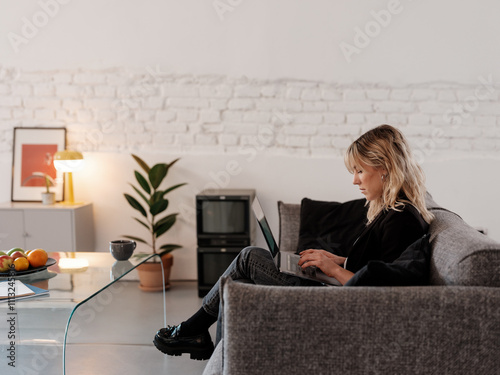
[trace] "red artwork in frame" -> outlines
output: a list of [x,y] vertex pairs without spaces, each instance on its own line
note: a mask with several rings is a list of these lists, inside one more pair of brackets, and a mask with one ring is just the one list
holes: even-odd
[[15,127],[14,131],[12,188],[11,199],[14,202],[41,202],[41,193],[46,192],[46,175],[51,183],[50,191],[56,193],[56,201],[62,201],[64,198],[64,182],[62,172],[57,171],[53,164],[53,160],[54,154],[58,151],[63,151],[66,147],[66,128],[30,127]]
[[45,186],[45,180],[42,175],[47,175],[54,180],[56,179],[56,170],[53,163],[54,154],[58,151],[57,144],[22,144],[21,186]]

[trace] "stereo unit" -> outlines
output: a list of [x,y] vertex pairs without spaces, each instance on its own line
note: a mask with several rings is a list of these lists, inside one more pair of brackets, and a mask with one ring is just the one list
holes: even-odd
[[255,194],[255,190],[248,190],[238,189],[234,190],[226,189],[203,191],[196,196],[197,238],[198,245],[197,254],[198,276],[198,293],[201,298],[210,290],[229,265],[244,247],[255,244],[255,220],[252,213],[251,207]]
[[197,237],[198,241],[198,246],[205,247],[223,247],[248,246],[253,244],[255,237],[255,221],[252,215],[251,205],[255,196],[255,190],[230,190],[221,189],[219,190],[205,190],[196,196]]

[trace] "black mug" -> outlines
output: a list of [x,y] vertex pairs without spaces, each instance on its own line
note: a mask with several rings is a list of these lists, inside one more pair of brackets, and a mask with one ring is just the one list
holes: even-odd
[[115,240],[110,242],[110,251],[113,257],[117,260],[128,260],[131,256],[136,247],[136,242],[132,240]]

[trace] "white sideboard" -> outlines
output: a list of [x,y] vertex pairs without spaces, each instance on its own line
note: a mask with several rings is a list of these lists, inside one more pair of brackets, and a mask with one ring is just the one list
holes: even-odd
[[94,251],[94,234],[93,207],[91,203],[68,205],[63,204],[43,205],[41,203],[9,202],[0,204],[0,251],[4,251],[14,247],[20,247],[26,250],[41,248],[47,251],[65,252],[70,251]]

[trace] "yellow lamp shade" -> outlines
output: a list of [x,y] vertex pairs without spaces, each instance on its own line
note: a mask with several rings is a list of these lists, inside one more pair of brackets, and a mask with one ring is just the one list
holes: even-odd
[[64,172],[73,172],[78,171],[82,169],[84,164],[83,156],[80,152],[68,150],[59,151],[54,154],[54,167],[58,170]]
[[74,200],[72,172],[78,171],[82,169],[84,164],[83,156],[80,152],[68,150],[59,151],[54,154],[54,166],[57,170],[65,173],[66,180],[65,189],[65,199],[64,204],[76,204]]

